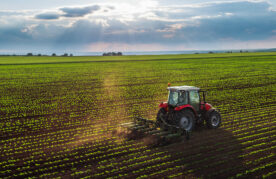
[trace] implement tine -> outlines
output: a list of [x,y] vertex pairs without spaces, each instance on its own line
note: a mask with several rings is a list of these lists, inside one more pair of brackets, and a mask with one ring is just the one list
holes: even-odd
[[138,125],[136,126],[131,128],[132,130],[136,130],[143,129],[147,128],[147,126],[142,125]]
[[146,128],[145,129],[141,129],[137,130],[140,132],[144,132],[144,133],[155,130],[157,129],[153,128]]
[[150,135],[156,134],[162,132],[162,130],[155,129],[157,130],[153,130],[146,133]]
[[161,129],[159,133],[152,134],[156,136],[164,136],[164,137],[169,134],[171,134],[171,132],[167,131],[161,131]]
[[133,122],[130,122],[126,123],[120,124],[120,126],[125,127],[132,126],[133,125],[137,125]]
[[151,120],[140,117],[135,117],[135,121],[146,123],[149,123],[154,124],[155,122]]

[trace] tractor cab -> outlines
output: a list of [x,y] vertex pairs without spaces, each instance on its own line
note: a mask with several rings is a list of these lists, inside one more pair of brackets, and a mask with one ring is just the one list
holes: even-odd
[[199,112],[202,107],[200,106],[206,104],[205,99],[206,93],[205,91],[201,91],[200,88],[195,87],[191,86],[175,86],[173,87],[168,87],[169,94],[168,95],[168,105],[177,109],[182,106],[185,105],[191,105],[193,109],[197,112]]

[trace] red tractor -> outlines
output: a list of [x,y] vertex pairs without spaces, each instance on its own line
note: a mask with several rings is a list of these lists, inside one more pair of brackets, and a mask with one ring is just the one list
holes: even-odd
[[208,103],[206,103],[205,99],[206,95],[206,91],[203,91],[196,87],[190,86],[175,86],[173,87],[168,87],[169,94],[167,102],[163,102],[159,105],[160,109],[157,115],[156,125],[162,129],[166,129],[166,124],[175,125],[187,131],[192,131],[196,124],[202,125],[205,120],[208,128],[218,128],[221,123],[221,117],[219,112]]
[[202,125],[205,121],[208,127],[213,129],[219,127],[221,123],[221,116],[219,112],[208,103],[206,103],[205,99],[206,95],[206,91],[203,91],[196,87],[190,86],[178,86],[170,87],[170,84],[168,88],[169,93],[167,102],[162,102],[159,106],[160,108],[157,114],[156,121],[145,119],[141,117],[136,117],[134,122],[125,123],[121,125],[127,128],[136,134],[139,134],[139,136],[152,135],[160,137],[163,141],[167,141],[169,139],[181,136],[185,134],[187,139],[189,139],[190,133],[194,128],[196,124]]

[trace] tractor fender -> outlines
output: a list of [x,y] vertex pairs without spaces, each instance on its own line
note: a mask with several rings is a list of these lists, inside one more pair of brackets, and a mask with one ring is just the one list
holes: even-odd
[[203,103],[202,101],[200,108],[202,110],[208,111],[213,108],[211,104],[207,103]]
[[168,103],[166,102],[161,102],[159,105],[160,108],[164,108],[168,107]]
[[168,103],[166,102],[161,102],[159,105],[160,108],[164,108],[166,112],[167,110],[168,112]]

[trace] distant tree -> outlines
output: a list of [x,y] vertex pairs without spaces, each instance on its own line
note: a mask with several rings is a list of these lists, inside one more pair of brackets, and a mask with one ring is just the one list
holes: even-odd
[[210,54],[213,54],[213,52],[211,51],[207,52]]
[[52,56],[56,56],[55,52],[54,54],[53,52]]
[[71,53],[70,56],[71,57],[74,55]]
[[39,56],[41,56],[41,54],[36,55]]
[[64,53],[64,55],[61,56],[67,57],[69,55],[66,53]]
[[114,52],[107,52],[109,53],[104,53],[101,55],[106,56],[122,56],[123,55],[122,52],[116,52],[118,53]]
[[243,53],[242,49],[241,51],[240,49],[240,53]]
[[27,53],[27,56],[33,56],[33,54],[31,53]]

